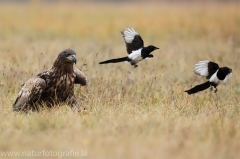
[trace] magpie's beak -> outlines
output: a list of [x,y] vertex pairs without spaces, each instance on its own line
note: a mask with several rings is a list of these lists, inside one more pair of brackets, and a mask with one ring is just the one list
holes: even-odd
[[72,61],[76,64],[77,61],[76,56],[77,55],[71,55],[67,57],[68,59]]
[[155,50],[160,48],[155,47]]

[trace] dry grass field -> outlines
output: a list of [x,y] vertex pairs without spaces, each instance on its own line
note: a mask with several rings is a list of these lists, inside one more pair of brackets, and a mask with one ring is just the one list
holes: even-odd
[[[195,4],[151,3],[83,4],[79,3],[61,4],[45,4],[37,2],[29,4],[0,4],[0,143],[0,158],[3,158],[3,152],[22,152],[26,151],[43,152],[55,151],[55,158],[61,158],[61,153],[71,151],[87,154],[84,158],[148,159],[146,158],[181,159],[191,158],[198,159],[235,159],[240,158],[240,35],[240,3],[199,3]],[[43,70],[50,68],[58,53],[67,48],[73,48],[77,53],[77,67],[87,74],[89,81],[89,88],[76,86],[75,89],[77,98],[81,100],[81,104],[90,111],[85,114],[75,113],[67,106],[51,109],[44,109],[38,113],[21,114],[12,112],[12,105],[23,83],[29,78]],[[138,68],[134,68],[130,65],[123,63],[103,65],[97,63],[110,58],[121,57],[127,54],[124,42],[119,31],[127,26],[134,27],[142,36],[146,45],[153,44],[161,49],[153,52],[155,58],[140,62]],[[190,96],[183,91],[206,80],[193,74],[193,65],[200,60],[212,60],[223,66],[227,66],[233,69],[233,75],[227,85],[219,85],[217,94],[211,93],[209,90]],[[14,156],[5,158],[19,158]]]

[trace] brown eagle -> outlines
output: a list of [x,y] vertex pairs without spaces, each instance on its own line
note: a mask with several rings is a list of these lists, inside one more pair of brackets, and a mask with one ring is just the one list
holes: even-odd
[[61,103],[65,103],[71,106],[75,110],[80,111],[80,107],[74,94],[74,84],[88,85],[87,84],[88,81],[86,75],[72,65],[76,64],[76,54],[74,50],[70,49],[66,49],[59,54],[53,65],[50,69],[38,74],[34,77],[30,78],[22,87],[18,95],[16,100],[13,105],[13,111],[26,111],[30,110],[34,111],[38,109],[40,105],[44,104],[49,107],[53,107],[53,106]]

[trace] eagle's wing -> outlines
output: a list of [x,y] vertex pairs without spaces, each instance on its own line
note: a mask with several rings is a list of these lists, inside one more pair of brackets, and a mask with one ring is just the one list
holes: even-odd
[[219,68],[218,64],[210,61],[204,60],[206,61],[199,61],[196,65],[195,63],[194,72],[195,74],[206,77],[208,79],[212,78],[211,77]]
[[88,81],[87,76],[82,72],[76,68],[74,66],[74,74],[76,75],[75,80],[75,82],[73,83],[77,84],[81,84],[82,86],[87,85]]
[[143,48],[144,44],[144,43],[140,35],[132,28],[126,28],[126,29],[121,31],[121,33],[123,37],[126,44],[126,46],[128,54],[130,54],[133,52],[131,51],[140,50],[138,49]]
[[13,105],[13,110],[16,111],[24,110],[26,107],[31,105],[38,100],[44,90],[45,90],[46,86],[46,81],[43,79],[37,76],[36,77],[30,78],[22,87],[20,91],[16,100]]

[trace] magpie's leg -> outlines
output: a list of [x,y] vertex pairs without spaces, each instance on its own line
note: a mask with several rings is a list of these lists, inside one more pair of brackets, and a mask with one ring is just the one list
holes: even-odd
[[136,64],[135,62],[131,60],[130,62],[132,66],[133,64],[135,69],[137,67],[139,66],[137,65]]
[[212,91],[214,86],[215,89],[214,92],[215,93],[218,91],[217,86],[219,85],[213,82],[210,82],[211,88]]
[[151,54],[150,54],[146,57],[148,58],[152,58],[155,57]]
[[213,91],[213,86],[210,86],[210,92]]

